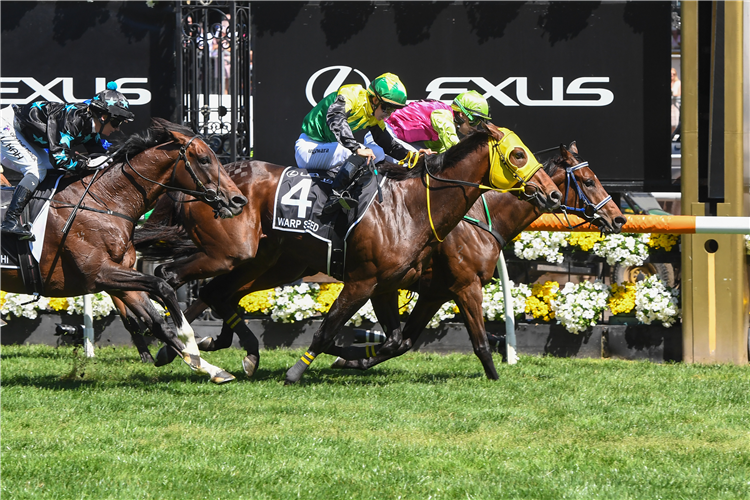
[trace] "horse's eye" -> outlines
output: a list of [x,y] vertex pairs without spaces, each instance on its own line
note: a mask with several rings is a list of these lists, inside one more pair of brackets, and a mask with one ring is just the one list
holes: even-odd
[[207,156],[200,156],[199,158],[199,162],[202,164],[210,164],[210,157],[206,155]]
[[586,187],[594,187],[595,185],[595,183],[593,179],[585,179],[583,183]]

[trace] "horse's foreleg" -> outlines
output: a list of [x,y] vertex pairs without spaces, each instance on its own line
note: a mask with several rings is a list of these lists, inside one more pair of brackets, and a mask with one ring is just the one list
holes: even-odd
[[286,372],[285,385],[293,384],[299,381],[304,373],[318,354],[329,350],[333,345],[335,336],[343,326],[345,322],[355,314],[369,299],[376,284],[376,280],[366,282],[346,283],[338,297],[333,303],[329,312],[314,335],[310,347],[300,359]]
[[379,352],[385,355],[391,354],[399,351],[402,343],[402,335],[398,305],[398,289],[391,292],[371,297],[370,300],[374,311],[387,336],[387,339],[380,348]]
[[124,326],[128,331],[131,337],[132,342],[138,351],[142,362],[154,364],[154,360],[149,350],[143,335],[143,331],[138,320],[126,306],[122,300],[115,296],[111,296],[112,301],[121,317]]
[[465,320],[465,324],[469,334],[475,354],[479,359],[483,366],[487,377],[492,380],[498,380],[499,378],[493,359],[484,324],[482,304],[482,288],[478,279],[469,286],[459,291],[456,295],[455,300]]
[[[180,351],[184,360],[192,369],[201,373],[208,373],[214,383],[222,383],[235,379],[232,375],[220,368],[210,364],[201,358],[194,336],[194,332],[180,310],[174,290],[161,278],[144,274],[113,262],[107,262],[102,265],[96,279],[96,285],[99,289],[120,290],[124,292],[132,292],[145,291],[161,299],[166,306],[177,328],[177,338],[182,344]],[[145,321],[147,316],[152,319],[147,325],[154,335],[163,335],[177,349],[178,343],[172,338],[171,331],[164,327],[166,324],[150,302],[139,294],[130,294],[122,293],[116,295],[141,319]],[[158,325],[159,333],[151,325]],[[144,311],[147,312],[145,316],[138,315]],[[139,311],[133,308],[140,306]]]

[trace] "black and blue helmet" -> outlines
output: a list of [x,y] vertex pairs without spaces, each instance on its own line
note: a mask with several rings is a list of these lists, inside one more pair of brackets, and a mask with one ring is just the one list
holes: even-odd
[[95,95],[90,101],[89,105],[102,113],[107,113],[113,118],[129,122],[134,120],[134,114],[129,109],[129,103],[123,94],[117,91],[117,84],[114,82],[109,82],[106,89]]

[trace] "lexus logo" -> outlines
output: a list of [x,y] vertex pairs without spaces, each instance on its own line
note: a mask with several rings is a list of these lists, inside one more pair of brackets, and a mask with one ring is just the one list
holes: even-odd
[[[319,70],[310,77],[307,82],[305,91],[308,102],[313,106],[321,99],[331,93],[337,91],[340,87],[346,83],[352,72],[356,73],[361,79],[365,88],[369,87],[370,81],[365,74],[358,70],[347,66],[330,66]],[[323,75],[326,77],[321,78],[322,83],[329,82],[324,92],[320,94],[320,99],[316,101],[313,94],[317,79]],[[355,75],[352,79],[357,79]]]
[[[543,99],[531,98],[528,91],[530,78],[525,76],[509,76],[497,85],[481,76],[461,77],[436,77],[426,87],[426,98],[450,102],[455,96],[472,88],[476,88],[488,99],[492,98],[503,106],[554,107],[602,107],[610,105],[615,99],[614,93],[609,89],[598,85],[610,83],[610,77],[590,76],[573,78],[566,81],[566,78],[557,76],[551,78],[551,85],[531,79],[531,84],[536,87],[544,88],[547,94]],[[314,107],[320,99],[335,91],[347,83],[359,83],[360,78],[364,87],[368,87],[370,82],[366,75],[360,71],[348,66],[328,66],[317,71],[308,79],[305,91],[308,102]],[[321,94],[320,90],[325,83],[329,84]],[[313,95],[320,96],[317,101]]]

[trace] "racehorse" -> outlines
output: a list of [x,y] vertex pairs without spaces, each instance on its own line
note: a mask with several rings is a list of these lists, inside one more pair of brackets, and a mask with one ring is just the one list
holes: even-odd
[[[419,293],[418,299],[403,328],[404,341],[397,353],[381,354],[377,346],[368,348],[356,346],[337,349],[340,357],[333,364],[333,368],[354,368],[364,370],[408,351],[435,314],[446,301],[454,300],[462,315],[476,355],[480,360],[489,379],[495,380],[499,377],[493,361],[483,318],[482,301],[482,287],[491,280],[503,246],[509,242],[540,215],[537,209],[501,193],[486,193],[486,208],[480,199],[466,215],[475,221],[487,221],[486,225],[495,230],[495,235],[465,221],[454,229],[438,247],[433,256],[431,268],[424,271],[421,280],[411,289]],[[545,170],[564,193],[562,211],[575,213],[598,227],[603,234],[618,233],[627,220],[586,163],[578,155],[577,147],[574,142],[568,149],[560,145],[560,155],[545,162]],[[392,313],[386,317],[377,316],[383,327],[394,328],[382,324],[383,320],[398,321],[398,315]]]
[[[180,310],[174,290],[162,279],[133,270],[136,254],[132,239],[138,219],[167,191],[176,191],[194,196],[216,217],[226,218],[240,215],[247,199],[228,175],[206,143],[186,127],[155,117],[150,127],[143,135],[133,134],[113,155],[113,162],[108,168],[78,177],[64,177],[50,203],[42,252],[39,259],[39,269],[42,280],[38,285],[40,295],[50,297],[67,297],[107,291],[112,297],[125,323],[142,321],[154,335],[181,354],[184,360],[193,370],[210,375],[213,382],[221,383],[234,379],[232,375],[202,360],[190,325]],[[28,293],[20,269],[2,268],[2,291]],[[168,310],[177,330],[177,336],[169,327],[144,292],[161,300]],[[70,230],[62,231],[67,224]]]
[[[489,132],[479,132],[462,141],[445,153],[421,158],[414,168],[408,169],[393,165],[377,168],[400,182],[386,182],[382,189],[382,203],[373,203],[348,239],[343,290],[331,308],[305,357],[304,365],[332,344],[333,334],[369,299],[380,308],[387,309],[394,293],[418,280],[425,263],[436,246],[459,222],[489,183],[504,188],[522,185],[530,200],[549,210],[557,208],[562,195],[541,168],[527,174],[523,183],[514,178],[507,185],[499,186],[496,171],[490,168],[491,149],[504,136],[493,125]],[[327,246],[308,234],[282,232],[272,228],[275,191],[284,167],[254,160],[227,167],[250,200],[245,212],[233,224],[242,220],[255,232],[243,236],[258,242],[256,254],[241,262],[240,253],[233,244],[236,239],[214,230],[210,219],[199,206],[179,207],[178,217],[193,241],[200,242],[200,252],[190,257],[159,266],[155,272],[176,287],[188,281],[208,277],[205,268],[215,275],[220,268],[225,273],[217,276],[201,289],[200,296],[205,305],[197,301],[186,312],[187,318],[194,317],[208,304],[247,342],[248,354],[242,363],[246,374],[251,377],[258,364],[258,341],[235,312],[240,298],[251,291],[262,290],[292,282],[305,275],[325,271]],[[398,327],[389,332],[389,340],[383,347],[385,352],[401,345],[401,331]],[[286,383],[297,382],[303,373],[298,364],[287,374]],[[526,165],[529,159],[510,155],[510,160]],[[504,166],[504,175],[511,177],[515,167]],[[157,356],[157,363],[169,362]],[[154,238],[160,239],[157,226]]]

